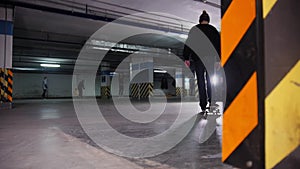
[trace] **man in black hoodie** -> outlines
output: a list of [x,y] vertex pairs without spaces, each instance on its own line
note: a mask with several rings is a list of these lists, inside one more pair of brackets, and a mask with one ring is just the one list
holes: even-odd
[[[215,103],[211,103],[211,85],[209,77],[206,69],[204,65],[200,59],[201,56],[197,56],[197,54],[186,45],[185,45],[183,53],[183,58],[184,56],[186,66],[190,67],[192,72],[196,72],[197,81],[198,83],[199,99],[200,103],[199,103],[201,110],[202,108],[202,113],[206,113],[206,106],[208,102],[210,106]],[[216,28],[209,24],[210,20],[210,18],[206,11],[204,10],[199,19],[199,24],[193,27],[192,28],[189,33],[188,38],[186,44],[188,44],[187,42],[192,40],[191,39],[191,38],[195,38],[195,36],[200,36],[196,33],[196,29],[201,30],[207,37],[214,47],[217,52],[218,52],[220,58],[220,37],[219,33]],[[206,88],[205,81],[205,73],[206,74],[207,84],[206,82],[207,86]]]

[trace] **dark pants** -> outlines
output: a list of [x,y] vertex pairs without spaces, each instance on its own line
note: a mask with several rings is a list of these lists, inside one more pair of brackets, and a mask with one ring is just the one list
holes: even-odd
[[199,99],[200,103],[199,104],[202,110],[204,111],[208,102],[211,103],[211,85],[210,81],[209,76],[202,62],[199,60],[200,61],[192,62],[191,63],[191,68],[193,75],[196,71],[197,83],[198,83]]
[[42,99],[43,98],[45,98],[46,97],[47,89],[43,89]]

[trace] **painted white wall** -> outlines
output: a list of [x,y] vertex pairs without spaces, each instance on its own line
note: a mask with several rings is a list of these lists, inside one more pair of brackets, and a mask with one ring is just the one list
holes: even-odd
[[[14,73],[13,82],[13,98],[41,98],[42,92],[43,92],[42,87],[42,81],[45,76],[47,77],[48,81],[48,97],[71,97],[72,95],[72,82],[72,75],[52,74],[45,74],[25,73]],[[92,96],[93,92],[91,88],[92,83],[90,83],[86,82],[85,86],[85,90],[83,94],[85,96]],[[100,78],[98,75],[95,82],[95,92],[96,96],[100,96]],[[77,77],[77,81],[79,82],[82,78],[81,77]]]

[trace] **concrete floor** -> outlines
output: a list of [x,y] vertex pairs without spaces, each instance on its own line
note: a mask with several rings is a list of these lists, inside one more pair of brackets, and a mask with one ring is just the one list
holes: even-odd
[[[48,169],[77,168],[90,169],[94,168],[117,169],[121,168],[126,169],[144,168],[151,169],[203,169],[211,168],[220,169],[229,169],[233,167],[221,163],[220,131],[220,125],[208,140],[199,145],[199,135],[205,127],[205,122],[201,126],[202,117],[193,112],[190,116],[197,116],[197,122],[194,127],[184,140],[170,150],[162,154],[153,157],[143,158],[132,158],[122,157],[106,152],[91,140],[83,130],[80,125],[75,112],[72,101],[67,99],[63,100],[30,100],[16,101],[12,110],[0,110],[0,169]],[[113,102],[107,101],[98,101],[101,109],[109,110],[106,117],[114,128],[121,133],[139,138],[151,136],[158,134],[168,127],[174,120],[176,116],[170,111],[162,116],[156,122],[144,125],[131,124],[127,120],[123,120],[116,114],[116,110],[111,106]],[[147,103],[134,103],[142,109],[147,107]]]

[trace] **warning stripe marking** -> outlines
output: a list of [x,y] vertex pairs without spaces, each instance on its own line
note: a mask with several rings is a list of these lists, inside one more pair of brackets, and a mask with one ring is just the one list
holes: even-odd
[[12,94],[12,89],[13,88],[9,87],[7,88],[10,95]]
[[11,78],[8,78],[8,83],[11,85],[13,85],[13,82]]
[[256,80],[257,76],[255,71],[246,84],[233,101],[228,108],[224,114],[223,121],[223,125],[222,158],[223,163],[230,155],[258,124],[258,111],[257,88],[257,84]]
[[13,77],[13,74],[11,70],[9,70],[7,71],[9,76],[12,77]]
[[149,97],[147,96],[152,96],[153,94],[153,84],[151,83],[133,83],[135,84],[130,84],[131,96],[135,98],[141,97],[142,98]]
[[299,61],[280,82],[271,92],[265,99],[265,131],[266,137],[265,141],[266,157],[266,168],[272,168],[281,161],[294,150],[300,145],[300,113],[299,115],[300,106],[299,102],[300,98],[300,86],[297,85],[300,81],[299,77],[300,73],[300,61]]
[[13,89],[12,91],[13,79],[13,74],[11,70],[2,68],[0,70],[0,83],[1,93],[0,91],[1,97],[1,101],[8,102],[12,102],[12,95]]
[[182,92],[182,88],[180,87],[176,87],[176,96],[180,96]]
[[7,95],[7,100],[8,98],[9,102],[12,102],[12,97],[9,95]]
[[263,18],[265,19],[268,15],[271,10],[275,4],[276,4],[277,0],[263,0]]
[[254,0],[236,0],[232,1],[229,7],[225,13],[222,19],[221,28],[222,26],[221,39],[221,49],[222,61],[221,59],[222,66],[224,66],[233,51],[248,29],[255,18],[256,16],[255,5],[256,5]]
[[138,92],[137,88],[138,90],[137,84],[131,84],[131,96],[133,97],[137,97]]
[[[253,40],[256,40],[256,29],[254,21],[256,17],[256,1],[252,0],[233,0],[224,14],[222,18],[221,45],[221,63],[224,68],[226,73],[233,75],[238,74],[238,79],[232,79],[231,82],[232,88],[228,90],[226,110],[223,119],[223,130],[222,153],[222,160],[223,162],[231,156],[237,150],[238,146],[242,143],[258,124],[258,98],[257,83],[256,62],[255,54],[252,58],[242,57],[240,51],[248,50],[248,48],[257,48],[254,46],[249,46]],[[230,163],[236,163],[235,161]]]
[[233,0],[222,0],[221,11],[221,16],[223,17],[226,11],[230,5],[232,1]]

